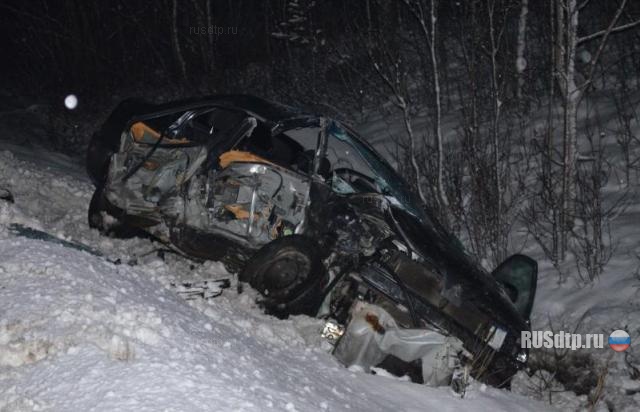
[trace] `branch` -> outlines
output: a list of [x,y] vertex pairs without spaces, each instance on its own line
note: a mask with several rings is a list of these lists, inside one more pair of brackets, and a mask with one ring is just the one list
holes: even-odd
[[432,40],[430,36],[430,32],[426,25],[424,11],[422,7],[422,3],[417,1],[415,6],[412,6],[408,0],[403,0],[403,2],[407,7],[411,13],[418,23],[423,33],[426,42],[429,47],[431,47],[431,42]]
[[375,70],[378,75],[389,88],[392,93],[393,93],[396,100],[394,103],[397,107],[403,110],[406,108],[406,101],[400,92],[396,87],[389,77],[383,72],[380,66],[374,59],[371,53],[371,50],[367,48],[367,52]]
[[[616,27],[615,27],[619,18],[622,13],[627,2],[627,0],[623,0],[618,9],[612,21],[607,29],[603,31],[603,37],[598,48],[595,56],[592,60],[590,65],[589,72],[583,87],[587,86],[592,82],[593,76],[595,72],[596,66],[605,47],[610,34],[611,34]],[[634,23],[630,23],[631,25],[640,24],[640,20]],[[620,28],[625,26],[617,26]]]
[[578,6],[578,10],[582,10],[583,8],[587,6],[590,1],[591,0],[585,0]]
[[602,36],[619,32],[627,30],[632,28],[640,24],[640,18],[639,20],[613,28],[599,31],[590,35],[578,38],[577,45],[587,42]]

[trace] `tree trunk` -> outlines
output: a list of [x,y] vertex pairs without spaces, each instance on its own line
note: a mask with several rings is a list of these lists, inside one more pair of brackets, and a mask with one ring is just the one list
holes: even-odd
[[495,28],[495,1],[489,1],[488,6],[489,32],[490,43],[491,69],[492,123],[491,125],[493,157],[494,191],[493,205],[495,209],[492,212],[494,219],[494,238],[497,264],[505,257],[501,252],[506,246],[506,241],[503,237],[503,192],[501,182],[501,169],[499,135],[499,129],[502,103],[498,75],[498,69],[497,56],[499,46],[496,41]]
[[525,83],[524,74],[527,64],[526,57],[525,59],[526,41],[527,18],[528,12],[528,0],[521,0],[521,8],[518,29],[517,41],[516,64],[517,81],[516,90],[516,97],[520,103],[522,99],[522,90]]
[[178,36],[178,25],[177,6],[178,8],[177,0],[172,0],[172,39],[174,51],[182,79],[186,79],[186,65],[181,49]]
[[[560,229],[555,186],[556,182],[553,164],[554,152],[554,122],[555,86],[557,74],[556,68],[557,66],[556,59],[558,54],[552,51],[551,56],[552,62],[549,75],[549,87],[547,119],[547,127],[542,161],[543,167],[543,203],[547,213],[551,213],[551,220],[552,224],[551,233],[551,259],[555,266],[560,262],[560,247],[561,229]],[[550,2],[549,14],[550,28],[550,50],[555,51],[560,37],[559,33],[556,29],[556,9],[554,3]]]
[[576,83],[575,62],[579,13],[577,6],[577,0],[564,0],[564,8],[566,19],[564,38],[565,47],[563,69],[560,73],[564,80],[563,84],[564,116],[562,179],[561,229],[563,233],[561,249],[561,258],[565,256],[568,244],[568,234],[571,229],[575,212],[577,165],[577,111],[581,93]]
[[410,146],[410,157],[412,168],[415,174],[416,185],[419,197],[423,204],[427,205],[428,202],[422,186],[421,177],[423,173],[420,169],[416,155],[416,143],[411,121],[411,117],[408,104],[406,103],[404,99],[398,96],[397,98],[401,102],[400,104],[403,115],[405,129],[409,138]]
[[436,119],[435,130],[437,150],[437,182],[438,202],[444,215],[446,215],[445,209],[449,205],[446,193],[444,187],[444,162],[443,143],[441,121],[441,96],[439,76],[439,66],[436,52],[437,16],[436,7],[437,9],[437,0],[431,0],[430,18],[431,22],[430,50],[433,72],[433,78]]

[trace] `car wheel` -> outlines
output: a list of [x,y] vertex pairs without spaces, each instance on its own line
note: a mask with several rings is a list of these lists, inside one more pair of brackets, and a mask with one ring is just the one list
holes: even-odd
[[102,214],[103,210],[102,205],[102,199],[103,193],[101,187],[99,187],[94,190],[94,192],[90,202],[88,213],[88,222],[90,228],[98,229],[100,232],[104,232],[104,217]]
[[328,278],[326,270],[317,252],[317,244],[306,237],[298,235],[291,235],[274,240],[261,248],[246,264],[239,276],[240,280],[248,283],[264,296],[264,305],[268,312],[282,317],[291,314],[305,313],[310,315],[314,315],[322,301],[322,289],[326,285]]
[[87,155],[86,168],[89,176],[96,187],[100,186],[106,181],[110,159],[115,151],[113,148],[106,146],[100,134],[96,133],[90,140],[87,150]]
[[98,230],[104,235],[122,238],[129,238],[139,236],[140,230],[130,227],[122,222],[114,215],[115,208],[109,205],[104,196],[103,186],[98,186],[95,191],[90,202],[88,213],[88,222],[90,227]]

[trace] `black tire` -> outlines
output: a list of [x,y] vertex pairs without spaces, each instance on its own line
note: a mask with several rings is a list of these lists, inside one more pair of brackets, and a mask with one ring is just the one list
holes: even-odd
[[263,303],[268,313],[283,317],[293,314],[304,314],[315,315],[322,301],[323,295],[322,291],[328,280],[327,272],[317,252],[318,248],[317,244],[310,239],[300,235],[291,235],[274,240],[261,248],[249,260],[239,275],[239,280],[248,283],[265,297]]
[[141,230],[131,227],[120,221],[120,219],[116,216],[123,213],[109,204],[104,195],[103,186],[98,186],[95,191],[90,202],[88,213],[88,223],[90,227],[99,230],[103,235],[120,238],[129,238],[141,235]]
[[103,194],[102,187],[99,187],[94,190],[94,192],[90,202],[88,213],[88,223],[90,228],[98,229],[103,234],[105,230],[105,224],[104,217],[102,213],[104,211],[103,202]]
[[113,148],[105,144],[102,139],[102,135],[95,133],[91,139],[87,149],[87,157],[86,166],[87,172],[93,183],[97,188],[105,183],[108,171],[110,159],[115,152]]

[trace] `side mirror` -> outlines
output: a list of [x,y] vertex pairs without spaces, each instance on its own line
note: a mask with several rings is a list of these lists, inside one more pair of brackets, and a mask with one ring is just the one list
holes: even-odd
[[527,256],[517,254],[508,258],[497,267],[492,273],[495,279],[504,286],[518,312],[526,319],[529,319],[536,293],[538,269],[536,261]]

